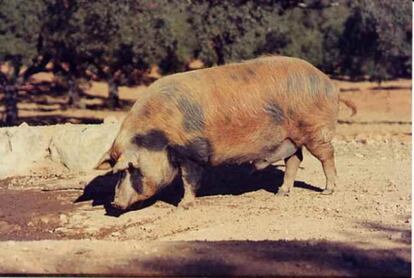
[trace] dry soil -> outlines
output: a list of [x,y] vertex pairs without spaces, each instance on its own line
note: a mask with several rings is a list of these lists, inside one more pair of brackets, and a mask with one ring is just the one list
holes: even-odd
[[[338,81],[343,96],[354,101],[358,108],[358,114],[352,118],[347,107],[342,107],[338,127],[338,134],[334,141],[339,179],[336,192],[330,196],[319,195],[324,183],[324,175],[320,163],[306,152],[292,193],[287,198],[274,195],[281,183],[284,169],[283,162],[259,172],[253,172],[249,165],[219,167],[210,170],[205,177],[195,205],[188,209],[177,208],[182,192],[180,181],[142,206],[123,213],[113,209],[108,204],[112,198],[116,178],[101,172],[90,172],[82,174],[64,173],[39,173],[28,176],[13,177],[0,181],[0,272],[4,274],[34,274],[38,273],[61,274],[184,275],[218,274],[227,275],[255,274],[262,275],[411,275],[411,80],[384,82],[380,88],[376,83],[363,82],[357,83]],[[66,120],[92,118],[98,122],[109,115],[122,118],[126,111],[90,110],[93,101],[99,105],[99,99],[89,99],[89,109],[49,110],[45,108],[56,104],[36,104],[22,111],[24,117],[42,116],[46,117],[61,116]],[[134,100],[145,87],[134,90],[123,88],[121,94],[123,100]],[[104,84],[96,83],[86,91],[89,95],[104,96]]]

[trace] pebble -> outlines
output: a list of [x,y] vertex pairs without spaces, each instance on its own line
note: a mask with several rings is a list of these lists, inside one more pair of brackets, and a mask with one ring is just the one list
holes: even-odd
[[118,237],[122,234],[119,232],[114,232],[110,234],[112,235],[110,236],[117,237]]
[[111,124],[118,123],[118,119],[116,117],[112,116],[107,116],[109,117],[104,118],[104,124]]
[[59,218],[61,223],[64,224],[66,224],[68,221],[68,217],[64,214],[60,214]]
[[388,239],[393,240],[399,240],[403,238],[404,238],[404,237],[403,233],[399,232],[395,233],[394,233],[388,236]]
[[47,216],[42,216],[41,218],[40,216],[40,221],[44,223],[44,224],[48,224],[50,222],[50,218]]
[[25,122],[24,122],[20,124],[19,127],[28,127],[29,125]]

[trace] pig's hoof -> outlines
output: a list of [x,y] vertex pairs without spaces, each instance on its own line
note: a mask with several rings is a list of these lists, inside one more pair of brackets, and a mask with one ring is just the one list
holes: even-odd
[[289,191],[288,191],[284,189],[280,188],[276,194],[276,196],[289,196]]
[[326,189],[322,191],[321,194],[324,195],[332,195],[334,191],[333,189]]
[[188,210],[188,209],[194,205],[194,201],[181,201],[179,204],[179,208],[182,209]]

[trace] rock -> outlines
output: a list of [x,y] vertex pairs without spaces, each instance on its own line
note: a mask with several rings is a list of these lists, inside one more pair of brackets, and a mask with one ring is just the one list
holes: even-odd
[[355,137],[355,141],[359,143],[366,144],[368,140],[367,135],[365,134],[359,134]]
[[93,169],[105,151],[109,149],[116,135],[120,124],[105,124],[107,125],[93,126],[84,126],[80,130],[79,126],[73,126],[77,128],[63,129],[53,136],[49,148],[51,154],[51,158],[53,161],[61,163],[71,170],[84,171]]
[[44,223],[44,224],[48,224],[50,221],[50,217],[48,216],[41,216],[40,219],[40,221]]
[[406,235],[402,232],[396,232],[394,233],[393,233],[389,235],[388,236],[389,239],[392,240],[398,240],[405,239],[406,237]]
[[64,214],[60,214],[59,219],[61,223],[61,224],[65,224],[68,223],[68,217]]
[[20,129],[22,127],[28,127],[29,125],[25,122],[24,122],[19,125]]
[[104,124],[116,124],[120,121],[115,117],[113,116],[109,116],[104,119]]
[[118,237],[122,234],[119,232],[114,232],[110,234],[112,235],[110,236],[114,237]]
[[[0,177],[6,177],[20,172],[26,169],[30,169],[35,161],[43,160],[47,153],[47,147],[50,139],[50,135],[43,132],[45,127],[30,127],[27,125],[21,125],[20,127],[4,128],[0,128]],[[36,141],[36,145],[32,144]]]

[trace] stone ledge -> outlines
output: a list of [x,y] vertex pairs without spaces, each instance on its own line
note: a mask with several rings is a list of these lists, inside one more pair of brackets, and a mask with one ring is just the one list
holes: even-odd
[[58,167],[64,167],[73,172],[85,172],[93,169],[96,164],[105,151],[110,148],[120,126],[120,122],[108,121],[103,124],[97,125],[80,125],[68,124],[49,126],[40,126],[32,127],[24,123],[18,127],[0,128],[0,178],[4,178],[9,176],[29,174],[32,169]]

